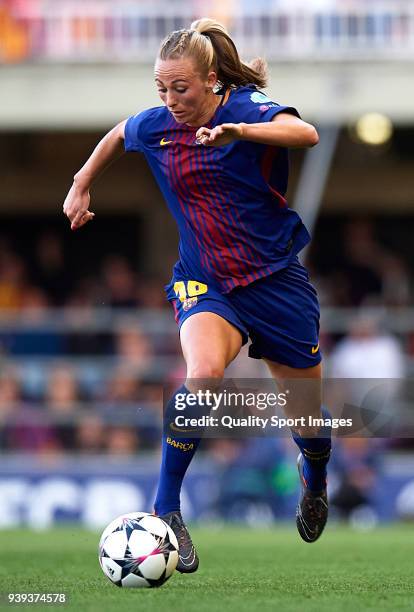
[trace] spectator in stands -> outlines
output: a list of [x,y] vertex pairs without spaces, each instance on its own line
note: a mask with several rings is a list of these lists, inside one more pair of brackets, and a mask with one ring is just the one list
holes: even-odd
[[35,246],[34,269],[34,278],[37,285],[46,292],[52,304],[57,306],[63,304],[67,294],[70,283],[68,277],[68,271],[64,264],[63,244],[61,238],[56,232],[48,231],[40,236],[37,241]]
[[20,316],[24,325],[18,325],[18,328],[11,331],[9,335],[9,352],[14,355],[33,355],[37,356],[46,355],[51,355],[56,356],[63,353],[63,335],[50,327],[50,314],[49,310],[50,304],[47,294],[39,287],[32,285],[27,285],[23,288],[21,300]]
[[107,387],[105,390],[104,399],[109,402],[113,402],[119,404],[133,404],[138,401],[140,392],[140,382],[133,369],[122,366],[118,366],[110,376]]
[[127,259],[121,256],[116,255],[112,255],[105,259],[102,268],[102,274],[104,298],[104,305],[116,308],[134,308],[139,304],[137,280],[135,275],[130,266]]
[[374,503],[373,497],[378,476],[378,459],[383,456],[378,451],[378,440],[363,438],[350,438],[346,439],[338,439],[336,445],[337,452],[334,460],[333,468],[337,475],[337,482],[332,495],[332,504],[341,519],[358,519],[359,515],[363,521],[366,517],[377,519],[373,509]]
[[79,408],[80,392],[75,373],[68,364],[55,366],[50,372],[48,377],[44,402],[45,409],[51,413],[55,427],[56,435],[62,448],[67,449],[72,449],[74,445],[76,413]]
[[27,272],[24,261],[12,251],[6,241],[0,239],[0,309],[19,309],[21,305],[24,286],[26,282]]
[[409,281],[408,270],[401,257],[385,248],[376,237],[373,223],[366,220],[354,220],[345,226],[343,243],[345,260],[333,279],[332,286],[335,292],[337,305],[348,305],[357,306],[369,303],[384,303],[392,305],[399,305],[407,302],[409,295]]
[[329,365],[330,376],[334,378],[381,378],[386,379],[403,378],[405,371],[404,353],[397,339],[385,331],[381,331],[380,322],[367,314],[362,314],[352,322],[349,334],[337,344],[330,356]]
[[94,415],[85,415],[81,420],[77,427],[75,437],[75,447],[78,452],[85,454],[98,454],[104,451],[106,444],[107,432],[101,417]]
[[349,334],[337,344],[330,357],[328,364],[330,377],[338,379],[326,392],[325,397],[330,406],[337,405],[336,416],[341,416],[340,412],[344,405],[349,406],[344,410],[350,417],[355,409],[354,423],[358,423],[361,428],[359,435],[372,437],[376,435],[383,436],[392,430],[396,433],[398,424],[398,416],[401,405],[400,399],[405,371],[404,353],[397,339],[391,334],[381,329],[379,320],[363,313],[353,321]]
[[409,306],[411,297],[410,282],[410,274],[406,262],[397,254],[389,254],[384,257],[382,264],[382,291],[384,304],[388,306]]
[[105,306],[102,303],[102,292],[100,284],[96,278],[87,277],[79,280],[70,294],[69,294],[65,303],[65,307],[72,308],[81,309],[85,311],[89,309],[89,315],[93,318],[93,308],[99,306]]
[[21,403],[21,397],[20,386],[18,377],[18,373],[12,366],[7,368],[3,369],[0,379],[0,414],[1,420],[3,423],[6,416],[15,412],[16,406]]
[[139,280],[139,299],[141,308],[156,309],[167,308],[169,305],[165,297],[165,292],[164,292],[162,279],[150,277],[141,277]]
[[134,368],[137,373],[144,373],[150,368],[153,358],[153,350],[149,339],[138,326],[135,320],[124,319],[118,327],[116,332],[115,341],[115,353],[118,358],[120,364],[124,367]]
[[69,414],[75,410],[79,401],[79,391],[75,373],[73,369],[67,364],[55,366],[49,373],[47,383],[45,398],[45,402],[48,407],[56,413],[61,414]]
[[130,426],[117,426],[109,429],[108,433],[107,450],[108,454],[115,456],[126,455],[132,455],[136,453],[139,447],[139,440],[138,435],[134,428]]
[[53,429],[33,407],[23,401],[18,371],[12,368],[6,368],[0,378],[0,439],[2,448],[14,452],[22,452],[41,453],[58,451],[60,446]]

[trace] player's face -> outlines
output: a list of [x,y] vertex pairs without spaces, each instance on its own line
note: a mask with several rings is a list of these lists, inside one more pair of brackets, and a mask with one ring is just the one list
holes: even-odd
[[217,81],[215,72],[210,72],[206,78],[202,78],[191,59],[183,57],[184,58],[162,60],[158,59],[155,65],[155,80],[160,97],[173,115],[177,122],[197,126],[208,112],[212,96],[208,94]]

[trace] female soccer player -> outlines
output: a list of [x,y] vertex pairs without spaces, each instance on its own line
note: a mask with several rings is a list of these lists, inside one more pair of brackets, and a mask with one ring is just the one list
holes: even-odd
[[[189,29],[172,32],[162,44],[155,65],[155,83],[164,105],[146,110],[118,124],[99,143],[88,160],[76,175],[63,209],[75,231],[92,219],[89,190],[93,182],[106,166],[125,152],[143,152],[178,225],[180,236],[179,256],[167,294],[175,309],[187,371],[187,381],[170,400],[167,410],[173,406],[178,393],[185,397],[196,379],[222,379],[226,367],[237,355],[249,336],[252,340],[249,356],[265,360],[274,379],[280,384],[293,379],[314,379],[317,390],[308,396],[302,413],[315,418],[321,417],[320,390],[319,311],[317,295],[296,255],[311,239],[297,214],[287,207],[285,197],[288,175],[287,147],[313,147],[319,140],[314,126],[302,121],[294,108],[277,104],[260,91],[266,84],[265,64],[259,60],[247,66],[240,60],[236,47],[223,26],[205,17],[193,23]],[[155,512],[170,524],[178,536],[180,548],[178,570],[189,573],[198,569],[198,557],[180,513],[180,490],[184,475],[199,443],[197,436],[184,439],[164,434],[162,442],[162,460]],[[297,526],[302,539],[311,543],[319,537],[327,521],[326,467],[330,453],[330,432],[322,437],[309,437],[310,429],[298,428],[291,432],[301,452],[298,463],[302,489],[297,511]],[[295,411],[288,404],[285,410],[289,418]]]

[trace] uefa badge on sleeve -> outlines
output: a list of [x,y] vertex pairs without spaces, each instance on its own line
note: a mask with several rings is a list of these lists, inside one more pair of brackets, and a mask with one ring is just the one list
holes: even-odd
[[185,299],[183,302],[183,307],[184,311],[188,311],[191,308],[197,304],[198,300],[197,296],[193,296],[195,297],[190,297]]

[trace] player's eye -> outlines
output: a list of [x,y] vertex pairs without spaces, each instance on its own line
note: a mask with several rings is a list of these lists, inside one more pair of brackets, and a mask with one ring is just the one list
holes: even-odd
[[165,88],[158,88],[158,92],[161,93],[166,93],[167,91],[167,89]]
[[187,90],[187,88],[176,88],[176,91],[179,93],[185,93]]

